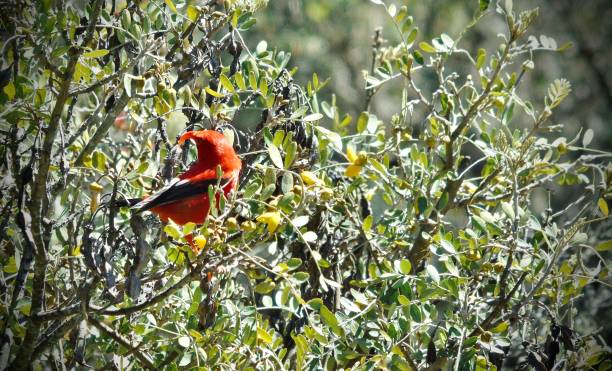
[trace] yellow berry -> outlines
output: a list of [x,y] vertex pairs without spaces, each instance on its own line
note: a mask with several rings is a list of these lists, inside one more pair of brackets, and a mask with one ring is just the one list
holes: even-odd
[[234,230],[238,229],[238,223],[235,217],[230,217],[226,219],[226,225],[229,230]]
[[252,221],[244,221],[241,225],[241,227],[244,231],[249,232],[254,231],[256,228],[256,224]]

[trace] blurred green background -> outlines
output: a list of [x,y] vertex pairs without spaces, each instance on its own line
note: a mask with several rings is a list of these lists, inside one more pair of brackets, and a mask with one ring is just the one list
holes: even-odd
[[[383,26],[383,36],[391,46],[397,43],[397,34],[383,8],[367,0],[270,0],[268,6],[257,15],[257,23],[247,35],[249,45],[255,45],[261,40],[268,40],[269,46],[292,52],[292,65],[300,67],[296,79],[304,84],[315,71],[321,79],[331,78],[330,85],[323,93],[323,97],[329,99],[332,92],[336,94],[340,109],[354,116],[363,110],[365,96],[362,70],[370,68],[373,29]],[[592,128],[596,134],[592,147],[603,149],[612,149],[612,74],[609,70],[609,63],[612,58],[612,0],[514,0],[515,12],[539,6],[540,14],[530,30],[538,39],[543,35],[554,38],[559,46],[571,41],[572,46],[562,53],[540,52],[535,55],[535,71],[521,84],[522,95],[531,97],[535,102],[541,102],[549,83],[558,78],[565,77],[573,84],[573,92],[554,116],[555,124],[562,124],[565,136],[571,140],[580,129]],[[426,1],[386,1],[386,4],[406,5],[419,29],[419,40],[429,40],[444,32],[454,38],[469,24],[478,5],[478,0],[430,0]],[[506,30],[502,19],[492,11],[473,30],[466,34],[459,46],[475,54],[479,47],[494,48],[502,41],[496,35]],[[379,117],[386,119],[399,108],[400,90],[391,85],[378,93],[372,103],[372,107]],[[464,65],[456,68],[470,68],[466,59]]]

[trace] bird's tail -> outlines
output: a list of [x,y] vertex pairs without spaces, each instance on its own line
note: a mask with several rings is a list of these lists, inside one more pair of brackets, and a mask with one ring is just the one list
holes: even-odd
[[115,201],[114,205],[117,207],[131,207],[137,204],[142,201],[142,198],[123,198],[125,199],[120,199]]

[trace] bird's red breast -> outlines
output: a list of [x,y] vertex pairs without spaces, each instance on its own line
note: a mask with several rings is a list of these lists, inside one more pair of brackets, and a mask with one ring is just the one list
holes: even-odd
[[[198,224],[203,223],[208,215],[210,207],[208,192],[208,187],[219,183],[223,192],[226,196],[237,188],[239,174],[241,169],[241,161],[236,154],[232,146],[222,133],[210,130],[188,131],[180,137],[178,144],[180,145],[190,139],[194,141],[197,147],[198,157],[188,170],[174,179],[163,188],[134,206],[135,211],[142,211],[149,210],[156,214],[166,223],[170,218],[176,223],[181,225],[191,222]],[[218,179],[217,172],[219,166],[222,172],[221,179]],[[218,193],[216,202],[218,203],[220,195]]]

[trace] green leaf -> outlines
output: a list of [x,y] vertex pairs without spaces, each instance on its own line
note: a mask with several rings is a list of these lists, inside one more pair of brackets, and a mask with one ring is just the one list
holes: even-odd
[[258,327],[257,330],[257,338],[267,344],[272,344],[273,340],[272,336],[264,329],[260,327]]
[[102,152],[97,150],[93,152],[92,157],[92,165],[97,169],[103,171],[106,169],[106,155]]
[[361,112],[358,118],[356,126],[357,130],[358,134],[359,133],[363,132],[366,128],[369,118],[369,116],[368,112],[364,111],[365,112]]
[[15,258],[14,256],[10,256],[6,264],[3,268],[3,271],[8,274],[12,274],[17,273],[18,269]]
[[440,39],[445,47],[450,50],[451,49],[452,49],[455,44],[455,41],[448,35],[444,33],[443,32],[440,36]]
[[291,270],[296,269],[302,264],[302,260],[298,258],[290,258],[286,263],[289,269]]
[[305,272],[297,272],[292,275],[293,279],[300,283],[306,282],[309,278],[310,277],[309,273]]
[[510,203],[503,201],[501,203],[502,210],[510,219],[514,219],[515,217],[515,215],[513,207]]
[[439,210],[443,210],[448,203],[449,197],[449,196],[448,192],[443,192],[443,194],[441,195],[437,205],[437,209]]
[[221,98],[225,96],[223,94],[216,91],[207,86],[206,88],[205,86],[205,91],[210,95],[214,97]]
[[484,11],[487,10],[490,4],[490,0],[479,0],[479,9],[480,11]]
[[245,90],[247,89],[244,78],[241,72],[237,72],[234,76],[235,81],[237,85],[240,90]]
[[427,53],[435,53],[438,51],[433,46],[425,41],[423,41],[419,43],[419,48],[423,51]]
[[440,277],[438,272],[436,268],[432,265],[427,265],[426,270],[426,272],[429,278],[431,278],[434,282],[439,283],[440,281]]
[[303,237],[306,242],[313,242],[317,240],[318,239],[318,235],[314,232],[312,231],[308,231],[303,234]]
[[506,331],[509,326],[508,322],[502,322],[490,330],[491,332],[496,333],[501,333],[505,331]]
[[587,147],[590,144],[594,137],[594,133],[593,129],[590,128],[586,130],[583,137],[582,142],[583,147]]
[[440,241],[440,244],[443,249],[450,254],[456,254],[456,250],[454,246],[451,242],[447,240],[442,238]]
[[596,248],[597,251],[607,251],[612,250],[612,240],[607,240],[609,241],[605,241],[599,244]]
[[417,200],[417,202],[418,210],[420,214],[424,213],[427,209],[428,205],[428,201],[426,197],[422,196],[420,196]]
[[[410,29],[413,23],[413,18],[412,16],[408,16],[406,20],[402,25],[401,32],[404,33],[408,32]],[[419,30],[416,28],[415,28],[415,29]]]
[[167,256],[168,260],[174,264],[178,264],[179,265],[183,263],[185,259],[185,256],[177,247],[173,246],[169,248],[167,252]]
[[268,146],[268,153],[271,160],[274,165],[279,168],[282,169],[284,168],[283,160],[279,150],[272,142]]
[[287,173],[283,174],[281,181],[281,189],[285,195],[289,195],[292,190],[294,186],[293,177],[292,173]]
[[178,13],[175,5],[172,0],[164,0],[165,4],[175,13]]
[[568,80],[564,79],[557,79],[548,87],[548,95],[546,101],[547,106],[551,109],[557,106],[570,94],[571,90],[571,85]]
[[191,222],[187,223],[183,226],[182,234],[185,235],[191,234],[191,232],[195,229],[196,225],[195,223]]
[[366,232],[370,231],[373,223],[373,218],[371,214],[364,219],[363,224],[363,230]]
[[343,329],[339,326],[338,321],[334,314],[323,304],[319,307],[319,313],[321,317],[323,323],[330,327],[330,328],[336,335],[341,336],[345,335]]
[[473,215],[471,215],[473,223],[472,224],[483,232],[487,232],[486,226],[486,222],[481,218],[479,216]]
[[95,50],[88,52],[82,54],[82,57],[85,58],[95,58],[102,57],[108,54],[109,52],[109,50],[103,49],[98,49],[100,50]]
[[286,150],[284,162],[284,167],[286,168],[290,168],[294,161],[296,157],[298,147],[296,142],[292,141],[286,146]]
[[421,65],[425,64],[424,63],[424,59],[422,55],[419,51],[415,50],[414,50],[412,55],[413,55],[414,60]]
[[330,145],[336,150],[338,151],[342,151],[342,138],[339,134],[321,126],[316,126],[316,128],[324,137],[330,141]]
[[163,229],[166,234],[174,239],[179,239],[181,236],[181,232],[179,228],[176,224],[172,222],[173,223],[168,223]]
[[253,26],[256,23],[256,19],[255,18],[251,18],[241,24],[240,29],[241,31],[247,30]]
[[273,144],[278,147],[282,145],[283,140],[285,136],[285,134],[284,130],[277,130],[274,134],[272,141]]
[[28,316],[30,315],[31,309],[31,302],[29,302],[22,305],[20,305],[19,310],[23,315]]
[[304,216],[299,216],[295,218],[292,220],[292,224],[296,227],[299,228],[307,224],[309,220],[309,218],[310,217],[302,215]]
[[410,316],[414,322],[421,322],[422,320],[422,313],[419,307],[415,304],[411,304],[409,310]]
[[257,78],[254,71],[252,70],[250,70],[248,75],[249,85],[252,90],[257,90],[258,87],[257,82]]
[[15,86],[11,80],[3,89],[4,93],[7,95],[8,99],[9,100],[13,100],[15,96],[16,92],[16,90]]
[[502,125],[508,125],[512,118],[513,117],[515,104],[513,99],[511,98],[509,103],[503,113],[502,118]]
[[410,274],[411,272],[411,262],[407,259],[402,259],[400,262],[400,269],[402,273],[406,274]]
[[191,341],[189,337],[187,336],[182,336],[178,338],[178,343],[181,347],[186,348],[187,348],[191,345]]
[[199,13],[198,9],[194,6],[190,4],[188,5],[187,6],[186,13],[187,17],[191,22],[195,22],[197,19],[199,15]]
[[404,4],[403,6],[401,6],[395,17],[395,21],[399,23],[400,22],[406,17],[407,13],[407,8]]
[[227,76],[223,74],[221,74],[220,78],[220,82],[223,87],[228,91],[233,93],[235,90],[233,85]]
[[60,46],[51,52],[51,58],[58,58],[62,56],[68,52],[69,49],[70,51],[70,46]]
[[305,122],[310,122],[317,121],[323,118],[323,115],[320,113],[313,113],[306,116],[301,120]]
[[294,341],[296,345],[296,370],[302,370],[304,365],[305,355],[309,348],[307,339],[302,335],[294,335],[292,332],[291,336]]
[[309,300],[307,304],[314,310],[320,310],[320,308],[323,304],[323,300],[320,298],[314,298],[310,300]]
[[47,90],[45,89],[36,89],[35,94],[34,100],[34,104],[37,108],[41,106],[45,101]]
[[401,294],[399,294],[397,299],[400,304],[404,306],[406,306],[410,305],[410,300],[405,296]]
[[254,287],[254,291],[257,293],[262,294],[266,294],[271,292],[277,286],[274,282],[269,279],[266,280],[258,284]]
[[603,198],[599,198],[598,201],[598,205],[599,209],[604,216],[608,216],[609,214],[609,210],[608,205],[605,199]]
[[415,41],[418,35],[418,27],[417,29],[416,27],[412,29],[406,38],[406,43],[410,45]]
[[486,51],[484,48],[480,48],[478,51],[476,63],[476,68],[479,70],[483,67],[486,61]]
[[134,90],[132,86],[132,79],[136,76],[131,75],[126,73],[123,77],[123,83],[125,91],[128,97],[132,97],[134,93],[133,90]]
[[261,93],[264,97],[268,95],[268,84],[266,80],[267,79],[262,78],[259,83],[259,89]]

